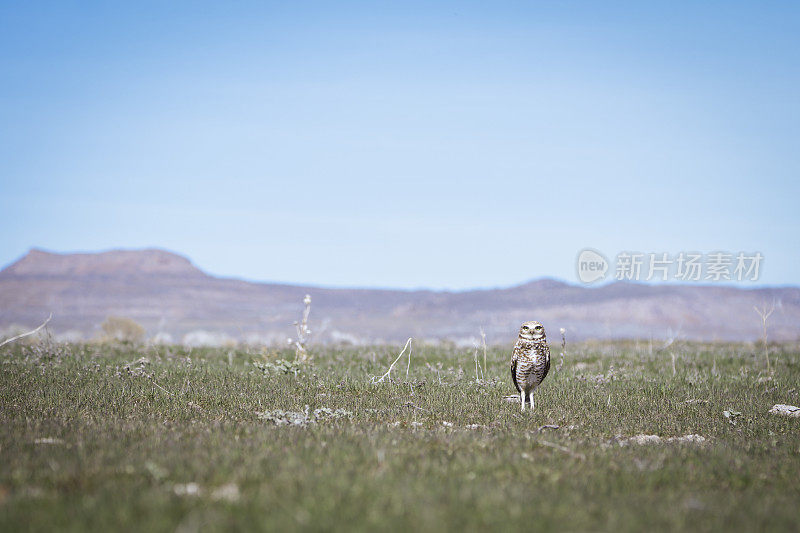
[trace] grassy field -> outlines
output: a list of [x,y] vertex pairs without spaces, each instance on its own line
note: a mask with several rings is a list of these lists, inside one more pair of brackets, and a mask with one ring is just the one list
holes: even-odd
[[[490,348],[482,380],[476,380],[473,350],[415,346],[409,367],[405,357],[393,368],[392,381],[374,384],[399,351],[399,347],[315,348],[313,365],[295,366],[279,362],[294,354],[255,349],[198,349],[97,345],[58,345],[6,346],[0,350],[0,531],[87,530],[193,531],[226,530],[528,530],[611,531],[674,530],[797,531],[800,526],[800,420],[767,413],[774,403],[800,404],[800,349],[796,346],[774,346],[770,374],[758,349],[747,345],[672,345],[672,355],[632,343],[570,345],[561,369],[556,346],[551,373],[537,394],[537,411],[520,413],[518,405],[501,401],[512,389],[506,363],[510,348]],[[660,435],[662,442],[641,444],[626,439],[643,434]],[[686,442],[666,439],[692,434],[704,437]]]

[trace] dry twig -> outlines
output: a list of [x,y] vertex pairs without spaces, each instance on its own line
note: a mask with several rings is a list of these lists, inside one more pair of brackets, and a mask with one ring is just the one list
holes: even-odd
[[[392,363],[386,373],[378,379],[372,378],[373,383],[380,383],[384,381],[388,376],[390,379],[390,374],[392,370],[395,365],[400,359],[405,352],[410,346],[413,339],[409,338],[401,351],[397,357]],[[409,360],[410,362],[411,351],[409,350]]]
[[768,310],[765,303],[760,309],[754,305],[754,309],[761,319],[762,325],[762,338],[764,350],[764,354],[767,364],[768,371],[771,370],[768,351],[767,336],[767,327],[768,319],[775,309],[775,303],[774,300],[771,306]]
[[540,440],[535,441],[541,444],[563,452],[575,458],[582,460],[586,459],[585,455],[581,453],[575,452],[563,446],[540,439]]
[[52,313],[50,313],[49,317],[39,326],[33,330],[10,338],[0,342],[0,347],[24,337],[32,335],[36,333],[40,330],[45,327],[47,323],[52,319]]
[[480,378],[478,368],[478,348],[476,345],[474,352],[475,371],[476,377],[476,383],[480,382]]
[[480,331],[480,332],[482,340],[483,356],[483,371],[481,372],[485,372],[487,368],[487,354],[486,335],[482,327],[481,326]]

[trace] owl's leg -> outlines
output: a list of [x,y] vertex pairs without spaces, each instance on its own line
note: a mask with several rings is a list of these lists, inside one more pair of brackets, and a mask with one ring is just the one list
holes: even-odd
[[533,410],[534,408],[534,392],[532,389],[529,394],[530,403],[531,405],[530,409]]
[[520,399],[521,405],[521,409],[524,413],[525,408],[526,394],[523,388],[520,392]]

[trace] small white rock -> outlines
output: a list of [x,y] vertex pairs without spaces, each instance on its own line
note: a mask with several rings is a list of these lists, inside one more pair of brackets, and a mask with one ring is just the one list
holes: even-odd
[[238,486],[234,483],[229,483],[216,488],[212,493],[212,498],[216,500],[226,501],[233,502],[237,501],[240,497],[240,492]]
[[197,496],[200,492],[200,488],[198,484],[194,482],[183,484],[176,484],[173,488],[176,495],[181,496]]
[[705,442],[706,438],[697,434],[689,434],[682,436],[670,437],[663,439],[657,435],[651,435],[641,434],[619,441],[620,446],[624,446],[632,444],[639,445],[646,445],[668,443],[686,443],[701,444]]
[[775,404],[769,411],[770,413],[793,417],[800,418],[800,407],[790,405],[780,404]]
[[700,444],[705,442],[706,438],[700,435],[696,434],[688,434],[683,436],[677,437],[672,437],[666,440],[669,442],[690,443],[695,443]]
[[36,444],[63,444],[64,442],[62,439],[50,437],[47,437],[43,438],[38,438],[34,440],[35,445]]
[[624,446],[630,444],[642,445],[651,444],[657,444],[661,443],[661,438],[657,435],[650,435],[640,434],[621,441],[620,440],[620,445]]

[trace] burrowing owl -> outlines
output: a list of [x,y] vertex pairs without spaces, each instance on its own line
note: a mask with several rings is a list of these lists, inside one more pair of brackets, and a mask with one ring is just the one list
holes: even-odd
[[543,326],[539,322],[531,321],[522,324],[519,335],[514,348],[511,361],[511,373],[513,382],[520,395],[521,408],[524,412],[526,400],[530,402],[530,408],[534,409],[534,391],[544,380],[550,368],[550,352]]

